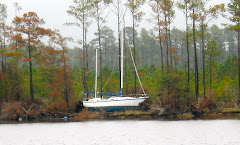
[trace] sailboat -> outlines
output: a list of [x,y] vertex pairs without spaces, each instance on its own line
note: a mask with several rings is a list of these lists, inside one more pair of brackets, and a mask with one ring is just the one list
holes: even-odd
[[[139,97],[133,97],[129,95],[123,95],[123,51],[123,29],[121,32],[121,75],[121,78],[120,93],[116,94],[111,93],[97,92],[97,47],[96,50],[96,65],[95,84],[95,91],[93,92],[85,92],[95,94],[95,97],[86,101],[83,101],[83,106],[89,109],[90,110],[104,110],[108,112],[119,111],[128,109],[133,108],[137,108],[139,104],[143,102],[146,98],[148,98],[142,86],[142,84],[139,77],[134,60],[132,58],[134,66],[136,74],[137,74],[142,90],[144,94]],[[97,97],[97,94],[101,94],[109,96],[105,98]],[[130,49],[131,57],[132,55],[131,51]]]

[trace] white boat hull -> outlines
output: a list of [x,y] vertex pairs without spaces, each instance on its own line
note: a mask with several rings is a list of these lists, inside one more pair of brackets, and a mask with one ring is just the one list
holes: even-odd
[[83,101],[83,105],[91,110],[100,110],[102,109],[108,111],[118,111],[123,110],[129,108],[135,108],[147,98],[145,97],[136,98],[130,97],[111,97],[107,99],[95,98],[91,99],[87,101]]

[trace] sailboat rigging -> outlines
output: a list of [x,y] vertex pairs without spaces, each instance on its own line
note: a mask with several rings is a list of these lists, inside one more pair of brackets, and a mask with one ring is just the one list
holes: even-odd
[[[93,92],[85,92],[88,93],[94,93],[94,95],[95,97],[86,101],[83,101],[83,106],[91,110],[105,110],[110,112],[113,111],[117,111],[124,110],[130,108],[135,108],[147,98],[146,94],[142,86],[142,84],[139,77],[134,60],[132,59],[133,60],[134,68],[139,80],[142,90],[144,94],[141,96],[139,97],[135,96],[137,97],[128,96],[130,95],[123,96],[123,63],[124,55],[123,46],[123,29],[122,27],[121,36],[121,68],[120,81],[121,79],[120,92],[117,94],[101,92],[97,92],[97,51],[98,49],[96,47],[96,65],[95,84],[95,91]],[[105,98],[97,97],[97,94],[107,95],[110,96]],[[131,57],[133,57],[132,54],[130,47],[129,46]]]

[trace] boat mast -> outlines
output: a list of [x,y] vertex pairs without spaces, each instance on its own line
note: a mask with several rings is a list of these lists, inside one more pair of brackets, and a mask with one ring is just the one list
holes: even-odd
[[95,98],[97,98],[97,75],[98,69],[97,71],[98,67],[98,62],[97,64],[98,56],[98,49],[96,46],[96,59],[95,66],[96,64],[95,70],[96,68],[95,73]]
[[121,88],[120,92],[121,94],[121,98],[123,95],[123,48],[124,50],[123,46],[124,48],[123,43],[123,36],[124,34],[123,33],[124,25],[122,25],[121,34]]

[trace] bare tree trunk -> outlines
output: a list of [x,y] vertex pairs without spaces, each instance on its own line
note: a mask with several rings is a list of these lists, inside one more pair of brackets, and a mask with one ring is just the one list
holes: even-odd
[[165,27],[165,32],[166,34],[165,35],[166,39],[165,37],[166,41],[166,60],[167,70],[167,74],[169,71],[169,63],[168,65],[169,62],[168,57],[169,53],[168,55],[169,51],[168,53],[169,48],[168,43],[168,36],[167,23],[167,17],[165,14],[165,25],[166,29]]
[[65,90],[65,97],[67,105],[67,112],[69,112],[69,104],[68,91],[67,79],[67,75],[66,72],[67,74],[66,67],[65,53],[64,51],[66,50],[63,48],[63,52],[64,62],[64,76]]
[[181,50],[182,64],[182,68],[186,69],[185,68],[185,58],[184,54],[183,43],[181,41]]
[[172,48],[171,41],[171,30],[169,29],[171,29],[170,25],[171,21],[170,23],[170,18],[168,18],[169,22],[169,28],[168,33],[169,37],[168,35],[169,42],[170,54],[170,63],[172,68],[173,64],[173,59],[172,61],[173,58],[172,50],[171,46]]
[[210,73],[209,71],[210,75],[209,73],[210,81],[210,98],[211,96],[212,83],[212,56],[210,54]]
[[[166,57],[167,71],[167,75],[170,75],[168,74],[169,72],[169,65],[168,62],[169,64],[168,60],[169,62],[168,57],[169,53],[168,55],[169,51],[168,53],[169,48],[168,43],[168,32],[167,28],[168,30],[167,24],[168,26],[167,20],[167,16],[165,13],[165,32],[166,34],[165,35],[166,39],[165,37],[166,41]],[[167,81],[167,93],[169,96],[169,81]]]
[[[179,56],[178,55],[177,50],[178,50],[177,45],[177,41],[175,37],[175,46],[176,48],[174,54],[175,52],[175,57]],[[177,62],[176,58],[174,59],[175,63],[175,70],[177,70]]]
[[149,50],[145,49],[145,59],[147,66],[148,64],[148,51]]
[[[239,89],[238,90],[239,91],[238,102],[240,104],[240,30],[238,30],[238,80],[239,82],[238,81]],[[238,24],[239,25],[239,24]],[[238,27],[239,27],[239,26]]]
[[[83,43],[82,41],[83,49],[83,80],[84,92],[87,92],[87,88],[86,73],[86,51],[85,36],[85,16],[84,18],[85,14],[83,11],[83,20],[82,24],[83,24],[82,30],[83,36],[82,35]],[[87,93],[87,99],[89,95]]]
[[187,71],[188,69],[187,73],[188,71],[187,78],[187,90],[189,93],[190,89],[189,85],[190,77],[190,58],[189,47],[189,43],[188,28],[188,14],[187,16],[188,12],[187,3],[186,4],[186,38],[187,52]]
[[88,83],[89,70],[88,57],[88,47],[86,43],[87,41],[86,37],[87,39],[86,35],[87,31],[85,28],[85,40],[86,54],[86,68],[87,72],[86,75],[86,89],[88,93],[88,84],[87,81]]
[[[30,77],[30,94],[32,102],[34,101],[34,96],[33,87],[33,83],[32,68],[32,63],[33,62],[29,61],[29,69],[30,75],[29,73]],[[29,38],[28,43],[28,47],[29,59],[32,59],[31,49],[30,40],[30,34],[28,34],[28,40]]]
[[[198,87],[199,82],[199,78],[197,77],[199,77],[198,72],[198,62],[197,55],[196,40],[196,33],[195,22],[195,18],[193,18],[193,35],[194,47],[195,61],[195,88],[196,98],[198,101],[198,93],[199,85]],[[193,7],[193,17],[195,14],[195,10]]]
[[104,46],[105,46],[104,50],[105,60],[105,66],[109,66],[108,63],[108,59],[110,58],[106,57],[110,55],[107,55],[108,50],[107,52],[107,50],[106,41],[104,41]]
[[201,29],[202,33],[202,59],[203,67],[202,65],[203,73],[203,83],[204,95],[203,95],[205,99],[206,95],[206,91],[205,76],[205,52],[204,37],[204,30],[203,21],[201,27],[202,31]]
[[83,71],[84,73],[83,66],[83,50],[80,49],[80,66],[82,74],[81,73],[82,76],[82,80],[84,86],[84,75]]
[[[32,101],[34,101],[34,97],[33,88],[33,82],[32,69],[32,63],[33,62],[29,61],[29,67],[30,75],[29,73],[30,77],[30,94]],[[29,53],[30,55],[30,52]],[[30,58],[31,60],[31,57]]]
[[127,72],[127,54],[126,51],[127,51],[126,47],[127,49],[126,44],[125,32],[126,34],[125,29],[124,27],[124,33],[123,31],[124,35],[124,57],[125,55],[124,64],[125,68],[124,66],[125,76],[125,93],[127,96],[128,92],[128,85]]
[[4,54],[4,49],[1,41],[1,46],[2,52],[1,53],[2,61],[1,59],[2,69],[2,73],[4,73],[4,57],[3,52]]
[[142,62],[142,66],[144,66],[144,50],[142,45],[141,50],[141,54],[142,60],[141,58]]
[[[158,25],[158,32],[159,38],[159,42],[161,53],[161,63],[162,73],[164,73],[164,67],[163,62],[164,64],[163,59],[163,50],[162,43],[161,32],[160,28],[161,30],[159,23]],[[160,21],[160,16],[158,13],[158,24]],[[158,9],[160,7],[158,5],[160,4],[157,4]]]

